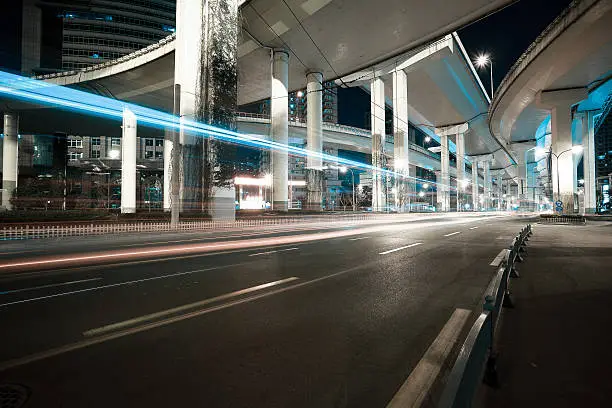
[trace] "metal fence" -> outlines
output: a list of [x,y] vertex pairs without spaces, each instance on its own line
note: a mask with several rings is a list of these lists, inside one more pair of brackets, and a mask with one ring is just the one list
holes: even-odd
[[169,221],[145,221],[116,223],[112,222],[106,223],[85,223],[81,222],[70,225],[34,223],[25,225],[7,226],[0,229],[0,240],[15,240],[38,239],[125,233],[154,232],[173,232],[242,229],[257,227],[291,225],[322,222],[327,224],[332,223],[368,221],[380,221],[394,215],[388,214],[375,214],[359,213],[357,214],[344,214],[304,216],[272,216],[268,218],[248,218],[244,219],[212,221],[208,220],[181,221],[177,228],[172,228]]
[[549,215],[545,214],[540,216],[540,222],[543,223],[566,224],[586,224],[586,218],[581,215]]
[[471,328],[455,362],[449,376],[439,404],[439,408],[446,408],[471,407],[475,392],[483,381],[490,385],[496,385],[497,381],[496,362],[496,354],[494,350],[494,337],[501,313],[502,307],[513,307],[509,290],[509,277],[519,277],[515,267],[515,262],[522,262],[526,244],[532,234],[532,229],[529,223],[514,239],[495,275],[486,290],[483,305],[483,310]]

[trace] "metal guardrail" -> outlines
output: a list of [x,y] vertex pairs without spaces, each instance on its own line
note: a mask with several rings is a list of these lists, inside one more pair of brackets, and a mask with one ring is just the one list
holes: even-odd
[[483,305],[483,310],[471,328],[451,371],[438,406],[442,408],[458,408],[470,407],[475,393],[483,380],[488,385],[497,385],[496,359],[497,355],[494,350],[494,338],[502,307],[513,307],[509,289],[509,277],[519,277],[515,267],[515,263],[522,262],[526,244],[532,234],[532,229],[529,223],[514,239],[495,275],[492,279],[485,293]]

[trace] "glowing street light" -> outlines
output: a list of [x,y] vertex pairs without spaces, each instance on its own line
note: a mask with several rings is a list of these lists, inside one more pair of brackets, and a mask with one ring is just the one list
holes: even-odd
[[418,193],[419,197],[423,197],[425,196],[425,192],[423,191],[421,191]]
[[492,101],[493,97],[493,79],[492,62],[491,58],[489,54],[479,54],[476,59],[475,64],[480,70],[488,65],[490,66],[490,78],[491,92],[490,96]]
[[297,97],[299,98],[303,97],[304,94],[303,91],[299,90],[301,91],[297,91]]
[[421,186],[425,189],[428,189],[429,188],[429,184],[427,183],[425,183]]
[[424,143],[429,143],[431,141],[431,137],[430,136],[426,136],[424,140],[426,142]]

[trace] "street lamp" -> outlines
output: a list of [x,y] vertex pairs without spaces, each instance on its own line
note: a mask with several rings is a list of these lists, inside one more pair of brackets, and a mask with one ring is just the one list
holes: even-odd
[[491,66],[490,67],[490,78],[491,92],[490,96],[492,101],[493,97],[493,88],[494,90],[493,81],[492,61],[489,54],[482,54],[477,57],[475,64],[478,68],[483,68],[487,65]]
[[557,200],[560,200],[561,195],[560,194],[560,181],[559,168],[559,164],[558,162],[560,157],[566,152],[579,153],[584,149],[581,145],[575,145],[570,148],[563,151],[557,154],[553,153],[551,145],[548,153],[556,158],[556,164],[557,186]]
[[352,178],[352,186],[353,198],[352,202],[353,206],[353,212],[357,211],[356,210],[356,206],[355,181],[354,172],[352,168],[349,168],[345,166],[341,166],[343,167],[339,167],[339,171],[343,174],[347,172],[347,170],[351,172]]

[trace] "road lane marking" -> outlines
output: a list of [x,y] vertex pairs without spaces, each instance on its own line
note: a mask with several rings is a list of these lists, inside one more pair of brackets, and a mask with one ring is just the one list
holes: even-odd
[[363,264],[328,275],[293,285],[254,295],[250,297],[235,300],[230,302],[200,310],[168,318],[158,321],[112,333],[107,334],[80,341],[26,356],[6,361],[0,363],[0,372],[13,368],[59,355],[74,351],[94,345],[157,328],[199,316],[231,307],[252,302],[257,300],[303,287],[346,274],[370,266],[370,264]]
[[[413,229],[417,228],[421,229],[432,226],[470,223],[470,218],[463,218],[444,222],[429,222],[417,223],[413,221],[399,222],[394,224],[374,225],[355,229],[292,235],[277,237],[266,237],[257,239],[219,242],[206,244],[155,248],[148,250],[118,251],[84,255],[71,254],[60,258],[47,258],[8,263],[0,263],[0,275],[4,271],[19,268],[17,272],[24,273],[24,268],[43,267],[50,266],[59,270],[60,264],[68,264],[67,268],[77,266],[81,269],[96,262],[103,262],[111,259],[115,260],[119,258],[144,258],[149,256],[158,257],[155,259],[141,262],[158,262],[162,260],[169,259],[172,255],[180,252],[194,254],[190,256],[207,256],[203,253],[236,250],[246,250],[258,247],[265,247],[317,241],[384,231]],[[488,218],[498,218],[502,216],[488,216]],[[174,259],[177,259],[186,255],[178,255]],[[80,265],[69,265],[78,261]]]
[[352,238],[348,240],[350,241],[356,241],[365,239],[369,239],[371,237],[360,237],[356,238]]
[[269,251],[252,254],[249,255],[250,257],[264,255],[280,252],[291,251],[300,249],[297,247],[291,247],[293,248],[282,249]]
[[83,332],[84,336],[89,337],[103,334],[120,329],[165,317],[191,309],[193,309],[213,303],[250,293],[297,280],[300,278],[294,277],[284,279],[275,281],[232,292],[189,304],[146,315],[93,329]]
[[471,310],[461,309],[456,309],[417,365],[389,403],[386,408],[413,407],[417,407],[421,406],[429,391],[451,351],[471,313]]
[[492,266],[499,267],[502,262],[502,261],[506,256],[506,255],[509,251],[508,249],[504,249],[500,251],[500,252],[493,260],[490,264],[490,266]]
[[76,284],[85,282],[98,281],[103,279],[101,278],[93,278],[89,279],[85,279],[59,283],[54,284],[50,284],[32,287],[5,291],[0,291],[0,295],[8,294],[17,293],[28,291],[32,291],[47,288],[63,286]]
[[379,253],[379,255],[384,255],[398,251],[408,248],[414,247],[420,245],[422,245],[422,243],[418,242],[420,243],[415,243],[405,246],[397,248]]
[[460,234],[460,231],[458,231],[451,233],[443,235],[446,237],[452,236],[458,234]]
[[475,226],[468,229],[473,230],[479,228],[478,226]]
[[111,284],[103,285],[95,287],[65,292],[32,298],[24,299],[17,301],[9,302],[0,304],[0,307],[10,306],[12,305],[26,303],[64,296],[76,294],[109,288],[116,287],[155,280],[162,279],[208,271],[232,267],[245,265],[246,263],[218,266],[196,270],[175,273],[128,281]]

